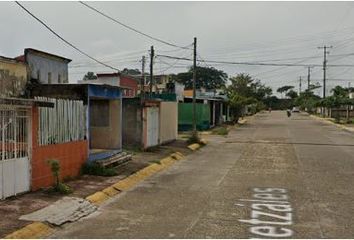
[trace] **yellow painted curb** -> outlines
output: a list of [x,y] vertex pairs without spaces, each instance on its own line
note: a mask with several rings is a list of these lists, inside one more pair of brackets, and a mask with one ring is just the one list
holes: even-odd
[[109,187],[108,187],[102,190],[102,192],[109,196],[110,197],[117,195],[120,191],[111,186]]
[[54,232],[54,229],[49,226],[46,224],[39,222],[34,222],[6,236],[5,235],[5,239],[32,239],[43,238]]
[[173,164],[176,160],[174,158],[170,157],[165,157],[167,158],[162,159],[160,162],[163,167],[164,165],[164,168],[169,166]]
[[103,202],[109,198],[109,196],[103,192],[101,191],[99,191],[95,193],[87,197],[86,196],[86,200],[90,201],[90,202],[95,204],[97,205]]
[[141,178],[142,180],[142,176],[139,176],[135,174],[134,174],[120,181],[113,185],[111,186],[121,191],[125,191],[128,190],[134,186],[138,183]]
[[[170,157],[166,157],[160,161],[160,164],[155,163],[150,165],[130,176],[112,185],[113,188],[118,190],[121,191],[126,191],[133,187],[140,182],[146,178],[154,174],[163,169],[168,167],[173,164],[176,160],[174,158]],[[180,153],[175,153],[176,159],[177,157],[181,159],[183,155]]]
[[200,144],[196,143],[189,145],[188,148],[194,151],[200,148],[201,147]]
[[205,139],[201,139],[200,142],[205,145],[209,142]]
[[179,152],[176,152],[170,155],[173,159],[177,160],[181,160],[185,157],[184,156],[183,154]]
[[150,176],[159,171],[163,168],[162,167],[160,164],[156,164],[156,163],[151,165],[147,167],[146,167],[143,169],[142,169],[136,173],[136,175],[140,175],[146,177]]

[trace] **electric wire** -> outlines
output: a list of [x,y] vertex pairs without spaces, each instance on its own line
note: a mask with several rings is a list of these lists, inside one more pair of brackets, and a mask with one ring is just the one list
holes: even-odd
[[115,70],[119,72],[120,71],[119,69],[109,65],[91,56],[87,53],[80,49],[70,42],[65,39],[61,36],[55,31],[50,27],[43,21],[37,17],[31,12],[21,4],[17,1],[14,2],[19,6],[26,12],[36,20],[40,23],[46,28],[53,34],[65,43],[77,51],[94,61],[108,68]]
[[191,45],[187,45],[187,47],[184,46],[180,46],[173,43],[171,43],[161,39],[145,33],[130,26],[104,13],[96,8],[93,7],[81,1],[79,1],[79,3],[94,11],[99,14],[112,21],[128,29],[146,37],[164,44],[170,46],[185,49],[189,49],[188,46],[190,46]]

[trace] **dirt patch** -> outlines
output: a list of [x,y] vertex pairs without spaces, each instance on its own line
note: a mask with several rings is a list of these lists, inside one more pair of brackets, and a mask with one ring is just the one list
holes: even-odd
[[[73,193],[65,196],[78,197],[85,198],[85,197],[105,188],[151,164],[152,163],[170,155],[172,153],[178,151],[185,155],[189,155],[192,151],[188,149],[186,141],[182,140],[178,140],[168,144],[154,148],[149,151],[143,152],[133,152],[133,157],[131,161],[123,165],[117,167],[118,175],[111,177],[107,177],[88,175],[83,175],[75,179],[65,182],[68,185],[73,189]],[[0,238],[4,237],[8,234],[30,223],[29,221],[19,220],[20,216],[31,213],[45,207],[62,198],[64,195],[49,193],[43,190],[34,192],[28,193],[9,198],[0,202],[0,229]]]

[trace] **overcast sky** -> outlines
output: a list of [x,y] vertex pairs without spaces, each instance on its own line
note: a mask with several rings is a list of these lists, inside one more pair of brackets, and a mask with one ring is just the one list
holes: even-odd
[[[328,64],[354,64],[354,56],[335,56],[339,54],[354,53],[354,2],[87,2],[91,5],[126,24],[146,33],[178,45],[184,46],[193,43],[193,37],[198,37],[198,53],[202,59],[232,61],[321,64],[323,60],[323,51],[316,48],[325,45],[333,45],[328,58]],[[137,34],[101,16],[77,2],[22,2],[22,4],[66,39],[96,58],[118,68],[141,68],[140,60],[142,55],[148,56],[149,46],[154,45],[156,54],[164,54],[181,57],[192,57],[192,51],[170,47]],[[100,72],[111,72],[111,70],[98,65],[65,44],[32,18],[13,2],[0,2],[0,27],[1,31],[0,44],[0,55],[14,57],[23,54],[23,49],[29,47],[46,51],[72,59],[69,70],[70,82],[77,82],[87,71]],[[283,85],[294,85],[298,89],[300,75],[306,78],[307,71],[306,67],[275,67],[207,64],[226,71],[231,76],[241,73],[248,73],[275,89]],[[328,68],[328,86],[341,85],[347,86],[350,79],[354,87],[354,67]],[[189,62],[156,58],[155,73],[177,73],[185,70]],[[322,68],[313,68],[312,73],[313,82],[322,82]],[[303,88],[307,87],[304,80]]]

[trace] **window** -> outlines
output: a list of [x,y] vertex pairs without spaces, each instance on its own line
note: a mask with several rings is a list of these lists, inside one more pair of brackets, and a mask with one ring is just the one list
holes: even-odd
[[52,83],[51,78],[51,72],[48,72],[48,84],[51,84]]
[[58,83],[61,83],[61,76],[62,75],[58,74]]

